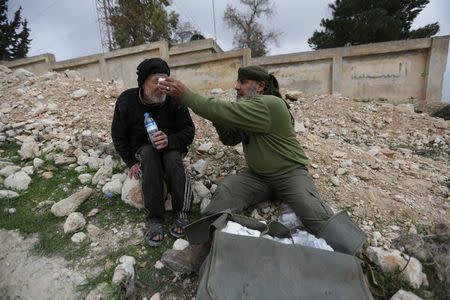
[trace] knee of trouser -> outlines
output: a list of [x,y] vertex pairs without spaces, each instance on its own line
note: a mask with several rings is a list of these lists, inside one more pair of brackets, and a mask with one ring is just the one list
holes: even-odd
[[137,152],[136,154],[136,158],[141,162],[143,162],[156,157],[158,154],[156,149],[150,144],[149,145],[145,145],[140,148]]
[[184,168],[183,162],[181,158],[181,155],[179,151],[172,151],[165,153],[163,157],[163,162],[166,170],[173,170],[179,168]]
[[181,156],[181,155],[180,151],[176,150],[169,150],[165,152],[163,156],[163,160],[168,162],[175,161],[182,161]]

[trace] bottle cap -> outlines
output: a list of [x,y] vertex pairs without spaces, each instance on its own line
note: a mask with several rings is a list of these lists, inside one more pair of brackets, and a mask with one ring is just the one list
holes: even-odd
[[148,117],[149,115],[150,114],[146,112],[145,114],[144,112],[144,117]]

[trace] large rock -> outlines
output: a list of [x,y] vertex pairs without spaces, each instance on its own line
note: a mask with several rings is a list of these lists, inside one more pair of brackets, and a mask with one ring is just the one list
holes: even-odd
[[414,113],[414,105],[412,104],[400,104],[395,107],[395,110],[406,113]]
[[25,69],[20,68],[15,70],[14,69],[13,76],[17,77],[21,79],[27,79],[29,77],[33,77],[34,75],[33,73]]
[[211,193],[210,191],[202,182],[198,181],[194,183],[194,204],[198,204],[199,203],[205,198],[211,198]]
[[36,169],[41,167],[44,163],[44,161],[42,159],[38,158],[34,158],[33,163],[33,165]]
[[[0,159],[0,170],[6,167],[7,166],[13,166],[13,163],[9,161],[5,161]],[[9,173],[8,177],[10,175]],[[1,125],[1,121],[0,123]],[[1,128],[0,130],[1,132]]]
[[27,139],[22,145],[20,150],[18,152],[21,157],[22,160],[32,158],[39,155],[40,154],[39,149],[39,145],[32,139]]
[[0,200],[7,199],[13,199],[19,197],[19,194],[13,191],[7,190],[0,190]]
[[54,204],[51,209],[52,213],[57,216],[66,216],[75,211],[81,203],[82,203],[90,196],[92,192],[92,188],[85,187],[80,191]]
[[207,198],[203,198],[202,202],[201,200],[200,208],[200,212],[203,214],[204,214],[206,207],[210,204],[211,200],[212,199]]
[[63,227],[64,231],[64,233],[67,233],[74,232],[84,227],[86,223],[86,221],[81,213],[77,212],[74,212],[69,214],[67,218]]
[[[88,157],[87,159],[87,163],[89,167],[89,168],[94,169],[98,169],[104,164],[104,160],[100,158],[96,157]],[[80,161],[83,156],[80,156],[78,159],[78,163],[80,164]]]
[[198,151],[198,152],[205,153],[206,153],[212,148],[213,144],[212,142],[207,142],[209,143],[204,143],[199,146]]
[[[396,250],[385,251],[381,248],[377,247],[367,247],[367,253],[370,260],[379,266],[380,266],[383,271],[397,271],[398,269],[402,270],[407,264],[407,260],[402,256],[400,251]],[[409,262],[406,268],[400,273],[402,277],[410,283],[414,288],[418,288],[422,285],[424,276],[422,272],[422,266],[420,262],[415,258],[411,257]]]
[[119,260],[121,263],[115,269],[112,281],[114,283],[119,283],[123,280],[129,277],[134,279],[134,265],[136,262],[134,258],[130,256],[122,256]]
[[110,178],[112,175],[112,171],[113,173],[112,167],[108,166],[102,166],[96,173],[92,179],[92,183],[95,184],[99,184],[103,185],[106,183],[106,179]]
[[122,183],[119,179],[116,179],[105,184],[102,189],[103,193],[106,194],[110,193],[115,194],[120,194],[122,189],[123,184]]
[[86,184],[91,182],[92,180],[92,175],[88,173],[84,174],[80,174],[78,177],[79,181],[83,184]]
[[0,170],[0,175],[6,177],[7,177],[17,172],[22,169],[18,166],[10,165],[5,167]]
[[77,100],[75,99],[79,99],[88,95],[88,92],[87,91],[83,89],[80,89],[75,91],[71,94],[71,98]]
[[133,178],[131,180],[128,175],[127,178],[123,184],[121,194],[121,199],[126,203],[130,205],[140,209],[144,207],[143,198],[142,198],[140,185],[138,180]]
[[174,243],[172,247],[172,249],[177,250],[183,250],[190,245],[188,241],[181,238],[178,238]]
[[56,157],[55,161],[55,165],[59,166],[71,164],[77,161],[78,160],[74,157],[68,157],[61,155],[57,157]]
[[75,233],[71,238],[71,241],[77,244],[78,244],[84,241],[85,239],[86,241],[87,235],[85,233],[81,232],[79,232]]
[[23,167],[21,170],[25,172],[25,173],[29,175],[33,175],[34,171],[34,167],[32,166],[25,166],[27,167]]
[[423,299],[410,292],[403,290],[399,290],[389,299],[392,300],[421,300]]
[[7,177],[4,182],[4,186],[7,188],[21,190],[25,190],[27,189],[30,182],[31,182],[31,178],[24,171],[20,171],[18,172],[13,174]]
[[301,122],[295,122],[294,130],[298,133],[298,132],[302,132],[302,133],[306,132],[306,129],[303,123]]
[[118,174],[114,174],[111,178],[111,181],[118,180],[122,183],[124,183],[127,177],[127,174],[123,173],[116,173]]
[[197,173],[199,173],[200,176],[203,176],[208,165],[208,161],[201,159],[200,159],[192,165],[192,166]]
[[114,159],[112,155],[108,155],[104,160],[104,166],[109,166],[107,167],[116,168],[114,167],[118,166],[119,162],[118,160]]
[[81,165],[85,165],[88,164],[89,160],[89,156],[84,154],[82,155],[77,156],[77,164],[81,166]]

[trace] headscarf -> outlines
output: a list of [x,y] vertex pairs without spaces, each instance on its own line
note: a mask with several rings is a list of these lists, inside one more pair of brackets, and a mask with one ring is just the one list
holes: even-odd
[[239,68],[238,73],[238,80],[244,80],[265,81],[264,95],[272,95],[277,97],[282,98],[279,89],[279,85],[277,80],[273,74],[269,74],[267,70],[261,66],[255,65],[244,67]]
[[165,74],[170,77],[170,70],[168,64],[163,60],[159,58],[152,58],[150,59],[146,59],[144,60],[138,65],[136,74],[138,75],[137,82],[138,80],[138,87],[141,87],[149,75],[154,74]]
[[250,65],[252,66],[243,67],[239,68],[238,73],[238,80],[246,80],[263,81],[265,82],[264,95],[272,95],[281,98],[284,102],[288,110],[291,117],[291,122],[294,126],[294,119],[292,115],[289,110],[290,108],[289,104],[283,99],[279,91],[279,85],[277,80],[273,74],[268,72],[265,68],[257,65]]

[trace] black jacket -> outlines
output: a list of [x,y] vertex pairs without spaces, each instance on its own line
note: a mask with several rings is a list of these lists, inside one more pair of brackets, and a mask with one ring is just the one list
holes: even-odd
[[144,113],[148,112],[155,121],[159,130],[163,131],[168,137],[168,147],[164,149],[178,149],[183,152],[187,152],[187,147],[192,143],[194,136],[195,128],[187,107],[177,100],[167,96],[165,103],[162,107],[154,108],[144,105],[138,97],[139,88],[133,88],[125,91],[120,95],[116,103],[111,129],[112,139],[116,150],[128,167],[132,166],[138,161],[135,157],[135,153],[142,145],[151,143],[144,125]]

